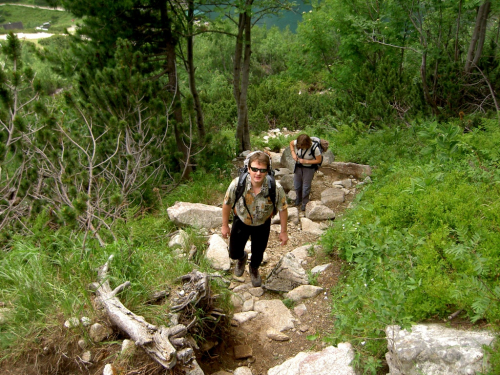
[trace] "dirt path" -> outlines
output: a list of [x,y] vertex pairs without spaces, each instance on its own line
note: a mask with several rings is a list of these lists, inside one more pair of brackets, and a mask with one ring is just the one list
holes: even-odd
[[[266,333],[268,327],[262,326],[258,319],[252,320],[238,327],[231,327],[224,337],[219,338],[218,345],[202,354],[198,359],[200,365],[206,374],[212,374],[218,371],[231,371],[241,366],[248,366],[252,371],[253,375],[265,375],[269,369],[282,363],[302,351],[311,350],[321,350],[327,345],[324,340],[331,334],[333,327],[329,291],[336,283],[341,273],[342,261],[333,255],[329,255],[324,251],[312,255],[304,266],[305,270],[309,271],[315,266],[329,263],[333,264],[326,271],[321,274],[316,281],[316,285],[324,288],[324,292],[314,298],[308,299],[291,307],[292,313],[296,319],[295,328],[285,333],[290,337],[289,341],[275,341],[267,338]],[[285,246],[279,245],[278,231],[272,231],[267,251],[268,255],[268,262],[261,268],[264,281],[267,276],[284,254],[304,245],[317,243],[319,236],[303,233],[298,226],[289,223],[289,243]],[[320,178],[317,174],[313,181],[312,200],[320,200],[320,194],[326,188],[332,186],[333,181],[338,180],[339,176],[333,174],[323,168],[324,176]],[[249,345],[252,349],[253,356],[244,360],[237,360],[234,356],[234,347],[239,345]],[[344,203],[331,207],[339,218],[355,196],[348,194]],[[260,299],[284,299],[283,294],[266,291]],[[303,303],[307,309],[300,317],[294,307]],[[250,283],[249,274],[245,272],[245,282]],[[305,215],[301,212],[301,218]]]

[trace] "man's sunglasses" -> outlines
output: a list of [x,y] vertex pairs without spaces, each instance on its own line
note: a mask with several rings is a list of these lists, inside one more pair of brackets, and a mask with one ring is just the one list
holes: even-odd
[[254,167],[250,167],[251,170],[256,173],[256,172],[267,173],[268,171],[268,169],[261,169]]

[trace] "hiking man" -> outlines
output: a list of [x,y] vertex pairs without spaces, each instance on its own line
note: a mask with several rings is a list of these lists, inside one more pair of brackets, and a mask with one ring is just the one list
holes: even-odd
[[301,206],[301,211],[305,211],[306,204],[310,201],[309,197],[314,174],[317,169],[316,165],[322,162],[321,150],[317,147],[313,147],[312,139],[306,134],[300,134],[297,139],[290,142],[290,148],[293,159],[296,161],[294,172],[294,187],[296,194],[295,206]]
[[[239,277],[243,275],[248,256],[244,249],[247,241],[251,236],[251,260],[249,269],[252,285],[256,287],[261,285],[261,279],[258,268],[261,265],[270,234],[271,218],[275,213],[275,211],[279,212],[281,227],[279,237],[282,246],[288,242],[287,225],[288,215],[285,191],[281,185],[273,180],[275,192],[271,192],[271,179],[266,176],[271,173],[271,161],[269,155],[259,151],[250,154],[248,158],[248,173],[241,198],[236,199],[237,188],[240,177],[235,178],[231,183],[225,195],[222,210],[222,236],[229,239],[229,257],[238,261],[233,274]],[[229,228],[229,219],[231,210],[234,210],[232,229]],[[275,202],[271,201],[274,194]]]

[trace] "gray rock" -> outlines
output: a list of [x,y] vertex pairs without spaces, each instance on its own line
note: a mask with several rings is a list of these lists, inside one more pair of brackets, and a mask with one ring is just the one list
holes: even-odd
[[184,225],[188,226],[199,227],[208,229],[221,227],[222,223],[222,208],[198,203],[180,202],[176,202],[174,206],[168,208],[167,211],[169,218],[177,225],[184,226]]
[[271,157],[271,161],[273,169],[280,169],[282,168],[281,163],[281,154],[279,153],[269,152],[269,153]]
[[87,317],[83,316],[80,320],[83,326],[86,327],[90,326],[91,324],[91,319]]
[[112,334],[112,330],[109,328],[100,324],[101,323],[95,323],[90,327],[89,334],[90,338],[96,343],[104,341],[107,338]]
[[286,361],[280,365],[269,369],[268,375],[351,375],[355,375],[355,370],[349,365],[354,358],[354,351],[349,343],[340,343],[337,348],[333,346],[329,346],[320,352],[301,352],[294,357]]
[[304,245],[294,249],[291,253],[298,259],[301,261],[305,261],[309,257],[313,255],[312,253],[317,251],[317,250],[321,248],[322,247],[318,245],[314,245],[310,244],[312,245]]
[[300,222],[301,222],[302,231],[313,234],[318,235],[322,235],[324,231],[319,223],[316,223],[311,220],[307,218],[301,218]]
[[249,289],[248,290],[248,291],[252,296],[259,297],[263,295],[264,293],[264,289],[261,287],[254,287]]
[[290,175],[286,175],[282,176],[280,180],[279,180],[285,192],[287,193],[292,190],[294,190],[293,179],[293,174],[288,174]]
[[256,312],[260,313],[259,319],[263,319],[263,324],[270,328],[273,328],[281,332],[294,328],[294,323],[295,319],[289,309],[285,306],[281,300],[261,300],[255,302],[254,308]]
[[299,217],[299,212],[297,207],[289,207],[288,210],[288,222],[298,225],[299,223],[300,215]]
[[277,178],[281,178],[281,177],[286,175],[293,174],[293,170],[291,170],[287,168],[280,168],[275,170],[275,177]]
[[336,186],[341,186],[344,188],[351,188],[353,185],[353,180],[351,179],[343,179],[345,180],[337,181],[333,182],[333,185]]
[[335,214],[333,210],[324,205],[321,201],[311,201],[307,203],[305,212],[308,219],[315,221],[330,220],[335,218]]
[[86,349],[88,347],[88,343],[83,339],[79,339],[81,340],[78,340],[78,346],[82,349]]
[[252,375],[252,372],[250,368],[245,366],[242,366],[235,369],[233,375]]
[[270,290],[279,291],[290,291],[300,285],[304,285],[308,284],[308,277],[299,260],[291,253],[288,253],[283,256],[275,267],[270,273],[266,281],[265,288]]
[[363,179],[367,176],[370,176],[372,173],[371,167],[368,165],[364,165],[353,163],[334,162],[330,164],[331,168],[339,173],[346,175],[350,175],[359,180]]
[[398,326],[387,326],[386,333],[388,344],[388,352],[386,356],[391,375],[415,375],[419,374],[434,375],[454,374],[459,375],[470,375],[487,372],[486,363],[484,355],[483,345],[491,345],[494,339],[494,335],[486,331],[470,331],[448,328],[438,324],[420,324],[412,326],[411,331],[403,330]]
[[323,292],[324,288],[311,285],[302,285],[285,294],[285,298],[287,298],[297,302],[301,301],[301,300],[315,297],[322,292]]
[[239,294],[231,294],[230,300],[235,309],[238,309],[242,307],[245,301],[243,297]]
[[243,284],[236,287],[233,290],[234,293],[241,293],[245,291],[248,291],[251,287],[252,289],[252,284],[248,284]]
[[305,304],[302,303],[302,304],[295,306],[294,309],[295,314],[300,317],[301,316],[302,316],[307,312],[307,308]]
[[103,370],[103,375],[115,375],[117,372],[115,368],[112,364],[106,364]]
[[64,326],[69,329],[77,327],[80,325],[80,320],[76,317],[72,317],[65,321]]
[[266,336],[271,339],[275,341],[286,341],[290,340],[290,337],[287,335],[273,328],[271,328],[266,331]]
[[325,271],[327,269],[333,264],[329,263],[327,264],[315,266],[311,271],[312,274],[321,273]]
[[228,246],[223,238],[217,234],[213,234],[209,240],[209,246],[206,252],[206,258],[210,261],[214,269],[228,271],[231,266],[231,261],[229,257],[228,250]]
[[91,361],[92,356],[90,351],[86,351],[82,354],[81,358],[83,362],[90,363]]
[[243,312],[253,311],[254,307],[254,300],[251,298],[247,300],[243,303],[242,309],[242,313]]
[[121,347],[121,354],[130,356],[134,354],[136,350],[136,345],[132,340],[126,339],[124,340],[123,341]]
[[259,313],[255,311],[250,311],[246,312],[236,313],[233,315],[233,319],[240,324],[242,324],[250,320],[256,318]]
[[189,238],[187,233],[181,229],[181,230],[177,231],[179,232],[173,236],[169,242],[168,246],[173,249],[174,248],[180,248],[184,250],[186,250],[188,245]]
[[321,194],[321,202],[326,205],[328,204],[335,203],[343,203],[345,200],[345,194],[343,190],[336,188],[331,188],[324,190]]

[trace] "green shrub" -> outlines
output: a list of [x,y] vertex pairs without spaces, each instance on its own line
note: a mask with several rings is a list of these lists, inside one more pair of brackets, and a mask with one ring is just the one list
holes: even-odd
[[[414,322],[446,317],[458,309],[464,310],[472,322],[483,319],[495,326],[500,322],[500,285],[498,287],[496,265],[500,260],[500,238],[498,234],[500,184],[494,182],[498,177],[498,166],[495,153],[487,150],[491,144],[487,139],[499,140],[498,129],[476,130],[464,135],[452,124],[428,123],[405,130],[384,129],[361,137],[351,128],[339,127],[339,133],[333,134],[334,140],[344,145],[343,155],[358,155],[367,163],[380,165],[372,177],[374,183],[366,186],[357,196],[355,208],[346,213],[322,238],[323,246],[337,252],[351,267],[345,278],[333,291],[332,311],[335,318],[335,332],[331,339],[335,342],[349,340],[363,355],[359,365],[365,368],[382,359],[384,330],[386,325],[395,324],[408,327]],[[479,139],[484,139],[487,145],[483,145]],[[484,151],[478,153],[478,146]]]

